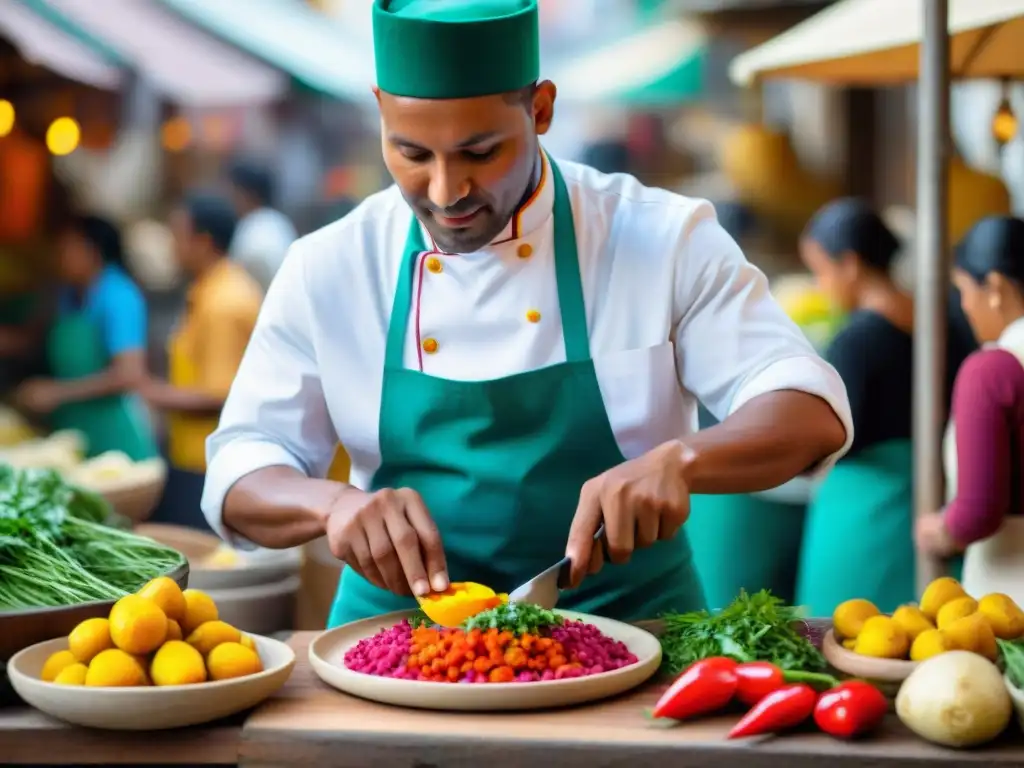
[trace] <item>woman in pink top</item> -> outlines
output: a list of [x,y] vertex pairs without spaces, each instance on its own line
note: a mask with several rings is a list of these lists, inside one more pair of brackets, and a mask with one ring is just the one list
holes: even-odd
[[963,584],[974,597],[994,592],[1007,593],[1019,603],[1024,602],[1024,524],[1021,501],[1024,496],[1024,475],[1021,449],[1024,444],[1024,221],[1010,217],[990,217],[977,222],[957,248],[953,279],[961,295],[962,307],[977,337],[986,347],[969,356],[957,374],[952,403],[955,471],[946,473],[957,480],[955,493],[943,512],[917,521],[916,538],[919,549],[945,557],[964,550]]

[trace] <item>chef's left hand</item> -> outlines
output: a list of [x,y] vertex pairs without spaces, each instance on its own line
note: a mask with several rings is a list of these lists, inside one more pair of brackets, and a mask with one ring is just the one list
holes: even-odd
[[941,512],[918,517],[915,523],[915,542],[919,551],[943,558],[948,558],[960,551],[960,547],[950,534],[944,520],[944,516]]
[[671,539],[687,519],[690,511],[690,492],[684,477],[684,466],[691,451],[679,441],[670,441],[637,458],[621,464],[590,480],[583,485],[578,506],[570,530],[566,553],[572,560],[571,584],[578,587],[587,573],[596,573],[603,565],[602,545],[594,542],[594,535],[603,520],[608,554],[613,563],[627,563],[635,549],[649,547],[657,541]]
[[32,379],[21,385],[15,393],[15,401],[18,406],[38,414],[49,414],[62,403],[62,390],[59,382],[49,379]]

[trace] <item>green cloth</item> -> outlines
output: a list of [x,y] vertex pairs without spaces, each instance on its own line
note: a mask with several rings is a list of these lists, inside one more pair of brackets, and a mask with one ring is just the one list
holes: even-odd
[[780,598],[790,603],[794,597],[805,510],[803,506],[778,502],[747,494],[696,495],[691,498],[691,513],[685,526],[693,551],[696,568],[702,582],[709,607],[716,611],[733,602],[741,589],[750,594],[766,588]]
[[[83,433],[87,442],[87,456],[92,457],[108,451],[121,451],[134,461],[149,459],[159,455],[152,429],[142,403],[133,395],[122,394],[62,405],[55,410],[50,419],[50,426],[55,430],[77,430]],[[83,312],[63,314],[53,326],[48,337],[47,352],[51,369],[57,379],[78,379],[101,372],[111,364],[102,342],[99,329]]]
[[836,606],[848,599],[863,598],[871,601],[883,612],[889,613],[902,604],[916,600],[915,549],[913,538],[913,455],[911,441],[893,440],[872,446],[839,461],[824,478],[809,506],[800,561],[796,603],[806,607],[810,616],[831,616]]
[[[403,357],[417,257],[426,249],[417,219],[411,220],[387,338],[379,422],[381,464],[371,480],[371,489],[408,487],[420,493],[442,536],[451,580],[480,582],[506,593],[561,560],[583,483],[625,461],[609,422],[590,351],[572,213],[567,188],[556,164],[551,164],[555,192],[554,211],[555,272],[567,362],[503,378],[480,382],[447,380],[403,367]],[[560,597],[560,607],[626,620],[651,619],[666,611],[688,611],[704,608],[703,592],[693,566],[688,538],[683,533],[635,553],[627,565],[609,565]],[[329,619],[331,627],[379,614],[416,607],[413,599],[386,592],[346,567]]]
[[538,0],[374,0],[372,18],[377,85],[382,91],[399,96],[426,99],[469,98],[515,91],[538,81],[540,72]]

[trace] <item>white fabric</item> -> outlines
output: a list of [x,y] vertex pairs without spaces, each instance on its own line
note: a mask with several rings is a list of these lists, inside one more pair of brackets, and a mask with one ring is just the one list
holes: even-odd
[[[1020,604],[1024,599],[1024,518],[1014,516],[1005,518],[1000,528],[991,536],[968,546],[964,553],[962,582],[966,591],[977,598],[995,592],[1005,593]],[[955,428],[952,418],[947,426],[943,447],[947,487],[947,503],[955,498],[957,483],[957,458]],[[995,343],[988,346],[1009,351],[1024,365],[1024,317],[1009,324]]]
[[[695,432],[697,397],[721,420],[758,393],[790,388],[820,395],[837,412],[847,430],[847,443],[830,461],[843,454],[853,440],[852,422],[844,385],[770,296],[765,276],[746,261],[737,245],[717,222],[709,203],[646,187],[628,175],[606,175],[574,163],[561,162],[573,209],[592,354],[610,422],[624,456],[634,457],[665,441]],[[272,464],[285,464],[313,476],[325,475],[339,438],[352,459],[352,484],[365,488],[379,464],[378,427],[386,334],[411,213],[396,187],[370,197],[347,217],[296,242],[266,297],[257,326],[223,411],[220,427],[208,440],[208,472],[203,507],[211,526],[228,536],[221,523],[221,504],[230,487],[245,474]],[[453,256],[429,251],[418,259],[404,364],[447,379],[485,381],[565,361],[552,250],[552,186],[547,167],[540,190],[492,245],[476,253]],[[436,353],[423,353],[416,338],[437,340]],[[540,312],[539,323],[527,320],[529,310]],[[431,259],[440,260],[441,272],[430,271]]]
[[[766,42],[750,49],[734,59],[729,68],[730,78],[739,85],[749,85],[757,79],[769,76],[818,79],[838,83],[897,83],[916,79],[919,56],[918,44],[922,38],[924,4],[919,0],[841,0]],[[1012,77],[1024,71],[1024,58],[1020,54],[1021,35],[1024,31],[1024,0],[949,0],[950,70],[954,77]]]
[[269,208],[261,208],[247,215],[239,222],[230,247],[230,257],[243,266],[263,287],[264,291],[268,290],[271,282],[284,260],[288,250],[297,238],[297,233],[292,223],[282,212]]

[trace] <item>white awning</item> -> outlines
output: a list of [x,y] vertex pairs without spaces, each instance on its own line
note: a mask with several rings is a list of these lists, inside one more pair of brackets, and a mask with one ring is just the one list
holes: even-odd
[[[919,41],[923,38],[922,0],[842,0],[778,36],[736,57],[729,68],[732,81],[745,85],[765,77],[790,77],[837,83],[867,85],[904,82],[917,79],[919,63]],[[950,55],[951,71],[954,77],[967,78],[1019,77],[1024,75],[1024,0],[949,0]]]
[[[274,68],[206,33],[153,0],[45,0],[45,4],[71,24],[110,47],[147,78],[153,86],[171,100],[190,107],[224,107],[263,103],[281,97],[289,88],[289,79]],[[238,5],[248,6],[244,0]]]
[[670,19],[633,32],[584,55],[555,66],[551,76],[563,98],[582,101],[643,100],[649,94],[652,100],[689,99],[701,90],[700,61],[706,42],[705,30],[698,24],[678,19]]
[[0,5],[0,34],[8,39],[26,60],[50,70],[64,77],[98,88],[111,90],[117,88],[121,81],[121,72],[117,65],[80,40],[34,12],[17,0],[4,0]]
[[288,74],[307,87],[337,98],[359,101],[372,101],[372,87],[375,81],[372,45],[363,35],[349,34],[335,20],[315,11],[299,0],[160,0],[163,4],[195,23]]

